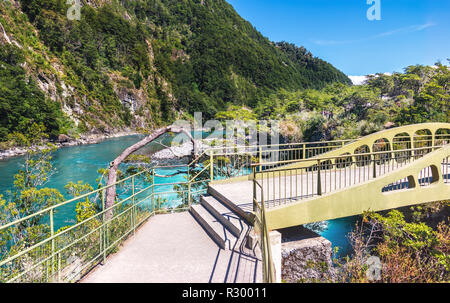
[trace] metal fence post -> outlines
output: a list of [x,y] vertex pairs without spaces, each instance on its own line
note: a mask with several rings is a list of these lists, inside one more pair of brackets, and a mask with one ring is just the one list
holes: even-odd
[[213,150],[211,150],[210,153],[210,174],[211,182],[213,182],[214,178],[214,161]]
[[188,185],[188,207],[190,210],[191,204],[191,183],[189,180]]
[[57,279],[58,283],[61,282],[61,278],[60,274],[61,270],[61,253],[59,253],[58,256],[58,266]]
[[135,176],[133,176],[132,179],[132,203],[131,216],[133,231],[133,235],[135,235],[136,229],[136,213],[135,196]]
[[103,264],[106,264],[106,227],[105,218],[106,220],[105,211],[105,194],[104,190],[101,191],[102,209],[103,214],[102,217],[102,241],[103,245],[102,249],[103,255]]
[[152,212],[155,212],[155,202],[154,195],[155,179],[155,170],[153,167],[152,172],[152,200],[151,201],[152,205]]
[[259,203],[257,202],[256,185],[256,167],[253,167],[253,212],[256,213],[257,209],[255,203]]
[[318,195],[322,195],[321,180],[321,170],[320,165],[321,167],[321,162],[322,161],[318,160],[317,171],[317,183],[318,181],[317,188],[317,193]]
[[262,146],[259,146],[259,161],[258,159],[260,166],[259,164],[259,169],[260,173],[262,170]]
[[[376,155],[373,155],[373,178],[376,178]],[[381,162],[380,163],[381,165]]]
[[189,164],[187,167],[187,173],[188,189],[188,198],[187,196],[188,207],[190,210],[191,204],[191,184],[190,175]]
[[52,255],[51,262],[51,273],[50,278],[52,281],[53,283],[54,273],[55,255],[54,257],[55,249],[55,239],[53,238],[54,234],[54,211],[53,207],[50,211],[50,230],[52,239],[51,242],[51,251]]

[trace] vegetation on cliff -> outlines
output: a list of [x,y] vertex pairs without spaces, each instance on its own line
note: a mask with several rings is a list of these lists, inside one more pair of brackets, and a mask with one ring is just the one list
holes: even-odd
[[[350,80],[342,73],[329,64],[313,56],[304,49],[285,43],[274,44],[264,37],[249,23],[241,18],[225,0],[188,0],[179,2],[166,0],[82,1],[81,20],[69,20],[66,15],[70,6],[63,0],[17,0],[0,2],[0,43],[2,47],[1,70],[6,76],[0,78],[0,87],[9,89],[8,93],[3,95],[0,103],[2,116],[10,115],[13,107],[19,107],[18,97],[31,107],[26,110],[14,110],[14,121],[1,121],[0,140],[5,141],[8,133],[21,130],[20,121],[27,119],[37,123],[43,123],[51,137],[61,132],[73,137],[85,132],[109,132],[131,128],[152,128],[170,123],[180,117],[188,117],[196,111],[201,111],[210,117],[230,104],[254,107],[264,98],[280,89],[291,91],[308,88],[321,88],[331,82],[350,84]],[[25,91],[18,96],[14,89]],[[23,90],[25,81],[30,87]],[[44,106],[36,107],[37,102]]]

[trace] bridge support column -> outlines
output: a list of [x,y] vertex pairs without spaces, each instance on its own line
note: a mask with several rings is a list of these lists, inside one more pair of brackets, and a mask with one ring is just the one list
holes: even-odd
[[272,258],[274,265],[275,269],[275,273],[276,283],[281,283],[281,268],[282,260],[281,249],[282,245],[281,244],[282,240],[281,233],[277,231],[270,231],[269,234],[271,249],[272,254]]

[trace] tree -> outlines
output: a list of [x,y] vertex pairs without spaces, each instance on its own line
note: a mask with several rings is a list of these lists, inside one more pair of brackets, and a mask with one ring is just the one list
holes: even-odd
[[[197,143],[189,132],[182,128],[174,126],[169,126],[158,129],[137,143],[129,147],[122,152],[115,160],[111,162],[108,173],[108,178],[106,194],[106,199],[105,208],[107,209],[111,208],[114,204],[116,196],[116,188],[115,184],[117,181],[117,174],[119,166],[124,161],[133,153],[145,146],[149,143],[157,139],[166,133],[184,133],[190,139],[193,144],[192,158],[194,158],[198,151],[198,147]],[[112,214],[112,210],[109,210],[106,215],[107,219],[111,218]]]
[[449,278],[450,260],[449,254],[450,248],[450,230],[448,224],[444,221],[438,224],[435,230],[423,222],[408,222],[402,212],[398,210],[393,210],[385,215],[378,213],[365,213],[360,225],[349,235],[354,251],[352,258],[346,257],[346,264],[341,264],[342,269],[339,276],[343,282],[367,282],[367,267],[366,260],[371,256],[378,256],[381,260],[382,267],[380,281],[387,283],[416,283],[447,282]]
[[[45,147],[36,148],[36,145],[42,143],[47,137],[44,126],[34,123],[28,126],[27,135],[22,138],[28,149],[25,158],[25,162],[22,169],[14,176],[14,190],[7,192],[8,196],[6,200],[0,197],[0,226],[2,226],[28,216],[44,209],[58,204],[64,201],[64,197],[58,190],[50,188],[43,187],[51,175],[52,170],[51,154],[55,149],[54,145],[49,144]],[[2,245],[6,241],[11,247],[2,247],[0,257],[4,258],[9,255],[14,254],[39,242],[48,237],[50,230],[48,225],[42,222],[42,216],[35,216],[0,231],[0,235],[2,239]]]

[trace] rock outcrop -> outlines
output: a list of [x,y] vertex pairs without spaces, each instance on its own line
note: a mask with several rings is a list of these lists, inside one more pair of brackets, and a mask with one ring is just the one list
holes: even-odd
[[282,279],[288,283],[307,282],[328,282],[333,280],[335,274],[332,263],[332,247],[331,242],[320,236],[316,233],[303,227],[295,227],[279,230],[282,235],[282,245],[281,249],[282,261]]

